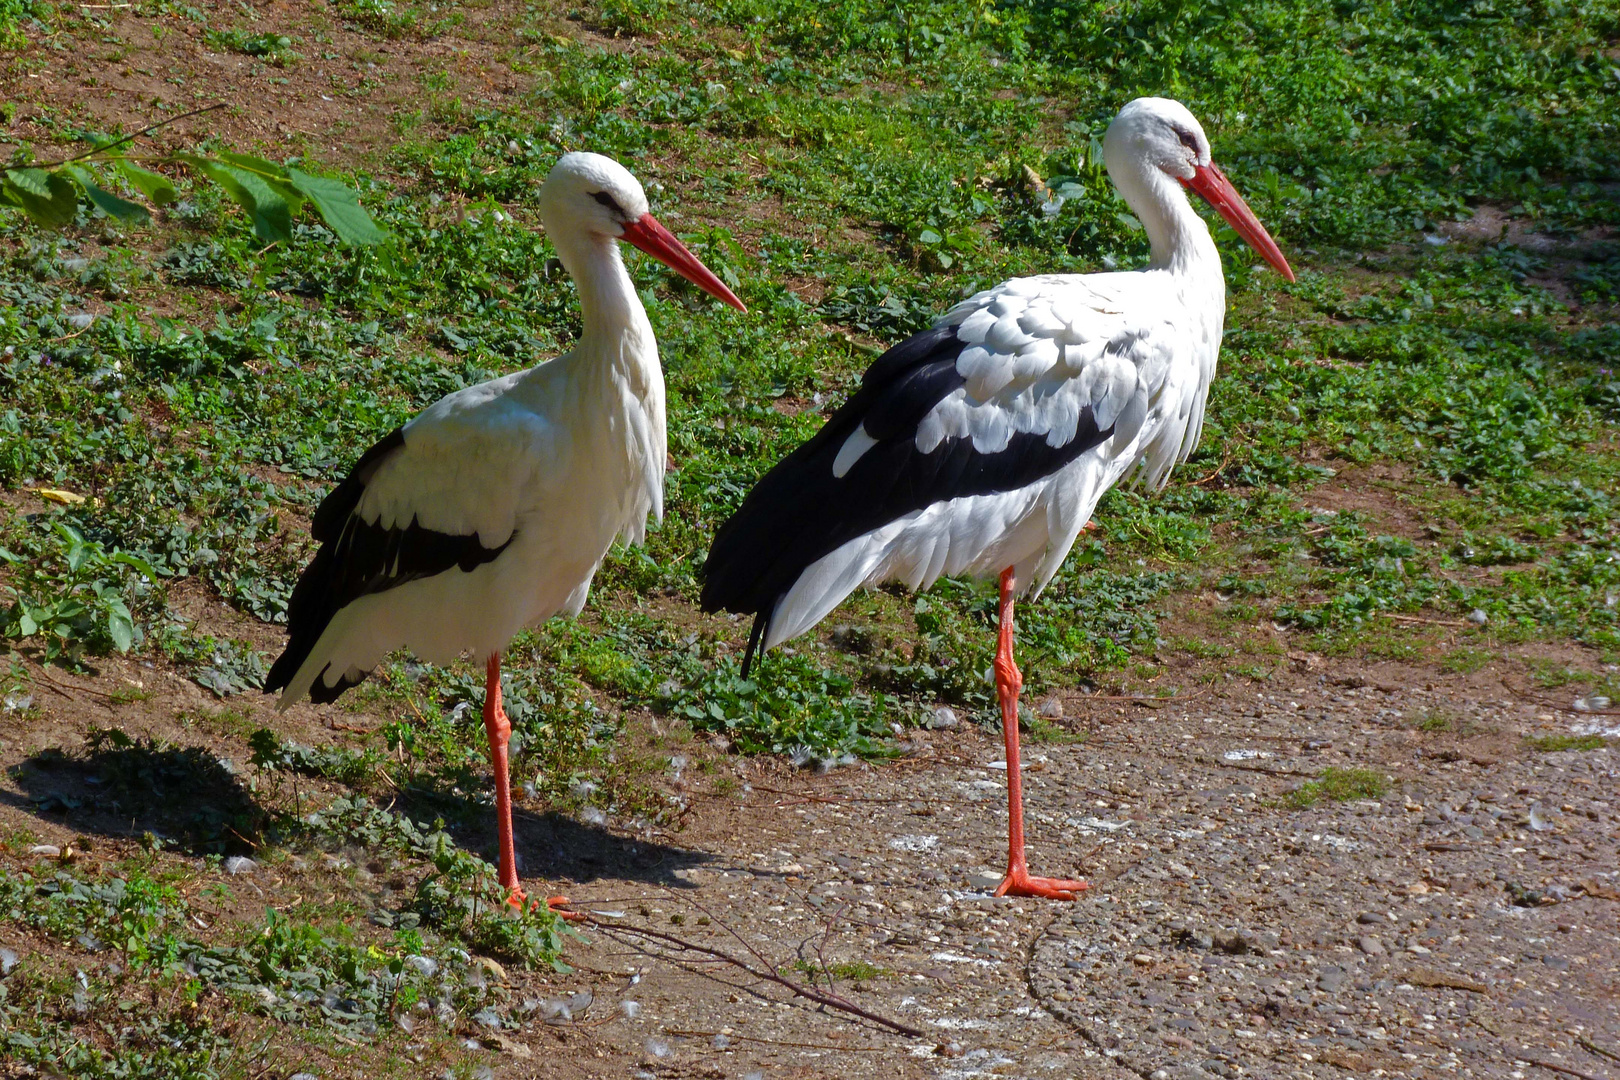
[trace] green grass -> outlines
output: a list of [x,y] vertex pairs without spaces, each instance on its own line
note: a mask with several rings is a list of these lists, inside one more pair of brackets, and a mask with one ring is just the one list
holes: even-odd
[[1599,735],[1584,735],[1554,734],[1528,737],[1525,743],[1533,750],[1540,753],[1564,751],[1585,751],[1601,749],[1609,745],[1611,740]]
[[1389,791],[1389,780],[1385,775],[1369,769],[1329,767],[1316,779],[1307,781],[1285,797],[1285,804],[1296,809],[1310,808],[1323,799],[1338,802],[1360,799],[1379,799]]

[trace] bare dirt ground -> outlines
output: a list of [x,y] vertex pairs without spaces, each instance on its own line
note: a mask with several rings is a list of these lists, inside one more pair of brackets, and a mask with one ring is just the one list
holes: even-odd
[[[815,776],[766,759],[710,758],[736,785],[675,776],[695,807],[678,833],[660,835],[520,813],[519,850],[527,880],[557,884],[597,921],[567,953],[572,975],[503,971],[512,998],[534,1005],[519,1031],[460,1031],[485,1050],[494,1076],[808,1077],[1407,1076],[1613,1076],[1620,1047],[1620,853],[1613,750],[1535,752],[1526,737],[1619,726],[1616,716],[1574,713],[1556,692],[1510,691],[1495,664],[1469,675],[1440,675],[1424,666],[1338,664],[1303,656],[1261,689],[1235,679],[1179,704],[1066,697],[1061,727],[1081,737],[1026,745],[1031,860],[1036,873],[1087,875],[1093,887],[1077,904],[989,898],[1005,847],[1005,773],[998,736],[972,727],[920,733],[910,758]],[[203,691],[163,671],[112,661],[92,686],[57,675],[63,693],[42,695],[45,721],[3,731],[0,830],[91,848],[82,861],[117,861],[151,821],[64,810],[41,796],[85,791],[79,778],[23,761],[112,715],[129,734],[161,734],[240,753],[239,731],[263,721],[315,742],[334,734],[312,709],[276,721],[261,700],[241,714],[210,713]],[[387,909],[395,890],[384,874],[298,857],[266,864],[239,881],[277,906],[348,888],[361,905]],[[1331,766],[1376,770],[1394,780],[1385,795],[1297,808],[1299,786]],[[844,1011],[797,999],[761,974],[775,969],[802,983],[825,964],[843,1001],[921,1033],[906,1036]],[[361,1076],[370,1055],[337,1046],[305,1063],[322,1076]],[[163,693],[142,703],[112,707],[103,695],[134,680]],[[190,730],[172,730],[184,694],[197,697]],[[386,1041],[408,1059],[427,1045],[400,1034]],[[722,951],[751,965],[751,972],[677,943]]]

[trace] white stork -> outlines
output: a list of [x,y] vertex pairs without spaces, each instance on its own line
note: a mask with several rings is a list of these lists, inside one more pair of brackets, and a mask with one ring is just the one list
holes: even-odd
[[999,638],[995,669],[1005,737],[1010,819],[1008,870],[996,893],[1073,900],[1083,881],[1031,877],[1025,860],[1017,708],[1022,679],[1013,659],[1013,605],[1017,594],[1037,595],[1056,572],[1105,491],[1135,470],[1154,488],[1196,447],[1223,329],[1225,298],[1221,263],[1209,230],[1189,202],[1184,187],[1201,195],[1290,282],[1294,276],[1279,249],[1214,162],[1202,126],[1181,103],[1142,97],[1125,106],[1107,130],[1103,147],[1110,178],[1147,229],[1152,259],[1141,271],[1084,275],[1045,275],[1008,280],[957,305],[933,327],[888,349],[865,373],[860,387],[814,437],[770,470],[717,533],[706,564],[703,608],[755,614],[742,673],[757,654],[809,630],[855,589],[893,581],[921,590],[943,575],[1000,576]]
[[650,214],[643,188],[625,167],[599,154],[569,153],[555,165],[539,195],[540,217],[563,266],[576,282],[585,328],[574,350],[548,362],[457,391],[440,400],[369,449],[314,513],[312,533],[321,546],[298,582],[289,605],[289,644],[268,674],[267,690],[280,689],[282,710],[307,695],[328,703],[362,680],[388,652],[405,645],[427,662],[445,664],[467,651],[486,663],[485,721],[495,778],[501,884],[517,907],[524,903],[515,865],[507,752],[511,727],[501,707],[500,654],[517,630],[583,608],[593,576],[615,539],[641,543],[649,514],[661,520],[666,459],[665,387],[653,330],[622,261],[618,241],[630,242],[738,311],[747,310],[731,291]]

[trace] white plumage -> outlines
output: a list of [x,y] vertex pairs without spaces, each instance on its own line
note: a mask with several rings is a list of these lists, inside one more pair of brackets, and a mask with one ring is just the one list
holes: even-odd
[[665,390],[654,333],[620,257],[619,239],[637,245],[724,302],[743,310],[739,300],[651,216],[640,183],[618,163],[595,154],[572,153],[559,160],[539,195],[541,217],[561,261],[576,283],[585,324],[577,348],[549,362],[449,394],[374,446],[318,508],[311,532],[322,543],[289,603],[289,646],[271,669],[266,688],[282,690],[282,709],[306,695],[329,702],[357,683],[389,652],[405,646],[430,663],[447,663],[467,651],[486,662],[485,720],[495,770],[502,882],[520,902],[512,837],[506,748],[510,729],[500,705],[499,653],[518,630],[583,608],[592,578],[615,539],[640,543],[649,517],[661,518],[666,450]]
[[1184,184],[1202,195],[1287,278],[1293,276],[1279,250],[1210,158],[1208,143],[1197,120],[1177,102],[1145,97],[1126,105],[1107,132],[1103,147],[1110,176],[1147,230],[1153,254],[1148,268],[1136,272],[1015,278],[963,301],[930,329],[897,345],[871,365],[859,389],[817,435],[770,471],[717,533],[706,568],[703,607],[755,614],[743,671],[756,655],[809,630],[855,589],[894,581],[921,590],[943,575],[1001,576],[1002,638],[996,666],[1006,731],[1012,819],[1008,875],[1001,891],[1067,897],[1082,883],[1029,878],[1024,862],[1017,756],[1016,702],[1019,680],[1010,649],[1013,597],[1037,592],[1051,580],[1107,489],[1133,474],[1156,488],[1197,445],[1224,324],[1224,282],[1215,243],[1185,195]]

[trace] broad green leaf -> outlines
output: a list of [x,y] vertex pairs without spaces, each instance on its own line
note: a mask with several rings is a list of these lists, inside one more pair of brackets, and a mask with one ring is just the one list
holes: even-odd
[[247,171],[256,173],[267,178],[286,180],[289,176],[287,169],[270,161],[252,155],[222,151],[218,155],[221,161]]
[[291,222],[292,206],[259,175],[215,160],[194,155],[181,155],[181,159],[190,164],[209,179],[220,185],[232,199],[248,213],[254,224],[256,234],[263,240],[284,242],[291,240]]
[[160,575],[158,570],[149,562],[137,556],[124,552],[118,552],[111,556],[111,561],[130,566],[137,570],[154,583],[158,581]]
[[134,643],[135,629],[133,621],[127,611],[114,611],[109,613],[108,622],[108,632],[119,652],[127,653]]
[[156,205],[167,205],[178,201],[178,194],[172,183],[164,176],[143,168],[126,159],[119,159],[116,163],[116,167],[129,182]]
[[7,169],[5,175],[4,191],[9,201],[22,208],[27,215],[38,224],[50,227],[60,227],[72,223],[77,211],[79,189],[71,179],[59,172],[48,173],[38,169]]
[[290,182],[287,169],[270,161],[250,155],[221,151],[219,155],[220,160],[243,171],[258,177],[289,204],[295,215],[303,203],[303,197]]
[[52,195],[49,186],[49,175],[46,171],[35,168],[25,168],[23,169],[6,169],[7,177],[21,190],[47,199]]
[[152,216],[145,207],[108,192],[97,184],[94,176],[86,169],[76,166],[69,166],[69,171],[93,203],[105,212],[120,220],[146,224],[150,222]]
[[289,180],[298,191],[308,197],[329,227],[346,243],[363,245],[379,243],[387,238],[387,233],[381,229],[359,203],[358,192],[351,187],[331,178],[315,176],[294,168],[288,168]]

